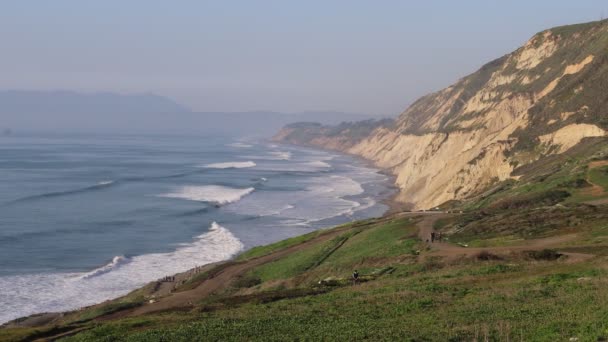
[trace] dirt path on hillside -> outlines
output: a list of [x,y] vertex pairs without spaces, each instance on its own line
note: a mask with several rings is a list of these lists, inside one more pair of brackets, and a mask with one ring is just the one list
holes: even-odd
[[191,290],[173,293],[165,297],[161,298],[156,303],[148,303],[135,309],[122,311],[114,314],[102,317],[101,320],[115,319],[130,316],[137,316],[150,313],[159,312],[177,309],[192,309],[196,303],[214,293],[226,288],[229,284],[240,276],[245,274],[252,269],[261,265],[272,262],[293,253],[306,249],[314,244],[321,243],[328,241],[348,230],[359,227],[363,227],[368,224],[360,224],[362,225],[349,226],[342,229],[335,229],[322,234],[310,240],[260,257],[231,265],[221,270],[218,274],[211,278],[202,282],[199,286]]
[[[275,261],[293,253],[306,249],[316,244],[328,241],[348,230],[359,227],[363,227],[370,224],[362,224],[328,231],[308,241],[250,260],[235,263],[224,268],[211,278],[204,281],[194,289],[181,292],[172,293],[154,303],[148,303],[136,308],[119,312],[98,318],[100,320],[111,320],[126,317],[173,310],[190,310],[203,299],[226,288],[232,282],[249,271],[261,265]],[[430,252],[423,257],[436,256],[445,257],[449,260],[465,256],[472,256],[483,251],[501,254],[509,253],[514,251],[537,250],[552,247],[577,238],[575,234],[566,235],[535,240],[530,240],[520,246],[477,248],[467,248],[443,242],[428,244],[431,248]],[[417,225],[419,229],[418,235],[423,242],[429,239],[435,222],[439,219],[453,215],[439,212],[420,212],[416,213],[403,213],[388,217],[383,220],[389,220],[399,217],[421,218]],[[568,262],[584,260],[594,256],[589,254],[571,253],[562,253],[569,256]]]
[[[588,174],[587,173],[586,180],[591,186],[590,188],[584,190],[583,193],[590,196],[597,197],[606,196],[607,194],[604,188],[597,184],[592,182]],[[608,165],[608,160],[603,160],[599,161],[593,161],[588,164],[588,169],[591,170],[600,167]],[[594,205],[600,205],[608,203],[608,198],[602,198],[604,199],[599,199],[582,202],[584,203]]]
[[[453,260],[458,258],[474,256],[484,251],[495,254],[508,254],[514,252],[518,252],[536,250],[540,250],[550,248],[554,249],[561,244],[571,241],[577,238],[577,234],[567,234],[558,236],[524,241],[521,245],[511,246],[487,247],[463,247],[449,243],[443,242],[428,243],[432,251],[424,256],[437,256],[444,257],[449,260]],[[449,214],[426,214],[421,221],[417,223],[419,230],[418,236],[423,241],[430,240],[431,234],[434,230],[433,226],[438,219],[450,216]],[[559,252],[569,257],[566,262],[576,262],[588,259],[595,255],[590,254],[563,252]]]

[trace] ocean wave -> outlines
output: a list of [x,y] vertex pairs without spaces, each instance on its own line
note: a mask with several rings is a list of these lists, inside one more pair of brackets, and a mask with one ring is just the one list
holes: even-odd
[[292,156],[292,153],[287,151],[272,151],[274,152],[269,152],[269,154],[278,160],[290,160]]
[[295,208],[295,206],[290,204],[287,204],[278,209],[273,211],[272,210],[258,216],[281,216],[285,211],[290,210]]
[[282,225],[288,226],[305,227],[309,226],[309,222],[310,223],[308,220],[300,219],[287,219],[279,222]]
[[319,160],[315,161],[305,163],[305,165],[314,167],[323,168],[330,168],[331,166],[331,165],[323,161]]
[[288,225],[305,225],[340,216],[348,216],[364,207],[358,201],[348,198],[351,196],[361,195],[364,191],[360,183],[349,177],[333,175],[329,177],[317,177],[308,181],[308,185],[305,190],[300,192],[299,196],[294,196],[289,203],[294,203],[295,207],[293,209],[284,211],[281,216],[292,220]]
[[214,185],[207,185],[203,186],[184,186],[177,189],[174,192],[158,195],[160,197],[173,198],[212,203],[220,205],[232,203],[239,201],[242,198],[255,190],[253,187],[245,188],[232,188],[224,186]]
[[253,145],[240,142],[234,142],[236,143],[232,143],[225,145],[229,147],[240,148],[249,148],[253,147]]
[[289,163],[265,163],[258,165],[257,169],[265,171],[283,172],[285,173],[280,175],[289,175],[291,176],[296,175],[299,173],[303,176],[307,177],[311,173],[317,173],[321,172],[326,173],[332,171],[332,165],[328,163],[322,159],[320,160],[315,157],[315,160],[303,161],[293,161]]
[[94,185],[76,189],[68,190],[63,191],[51,192],[35,195],[23,197],[12,201],[5,204],[12,204],[29,201],[36,200],[40,200],[50,198],[65,196],[100,190],[105,189],[117,183],[114,181],[101,181]]
[[129,262],[131,260],[123,256],[115,256],[112,261],[105,265],[92,271],[81,276],[81,279],[89,279],[104,274],[113,270]]
[[331,184],[335,192],[339,193],[342,196],[352,196],[362,194],[364,191],[360,183],[349,177],[343,176],[333,175],[328,178],[331,180]]
[[269,154],[263,155],[245,155],[239,156],[239,158],[248,159],[258,160],[281,161],[286,161],[291,160],[292,156],[292,153],[288,151],[271,151],[267,153]]
[[[355,212],[369,207],[367,200],[364,205],[351,197],[362,194],[364,190],[360,183],[349,177],[333,175],[328,177],[321,177],[305,178],[298,181],[298,187],[285,189],[277,188],[267,189],[262,184],[258,188],[265,189],[256,196],[244,199],[226,208],[227,211],[242,215],[275,216],[287,221],[288,225],[301,226],[336,217],[353,215]],[[288,195],[284,194],[287,190]]]
[[248,168],[255,167],[256,163],[252,161],[247,161],[243,162],[232,162],[214,163],[205,165],[202,167],[208,168],[219,169],[240,168]]
[[210,208],[206,207],[204,208],[202,208],[179,213],[172,216],[183,217],[196,216],[204,214],[209,212]]
[[14,234],[0,235],[0,242],[9,243],[17,242],[27,240],[32,241],[32,240],[51,237],[63,234],[86,234],[91,232],[85,227],[90,226],[103,228],[106,233],[116,229],[124,229],[124,227],[134,224],[134,221],[126,220],[116,220],[114,221],[108,221],[88,222],[84,224],[73,227],[64,227],[59,229],[49,230],[20,231]]
[[133,257],[129,259],[117,257],[109,264],[89,272],[77,273],[53,273],[17,275],[0,277],[0,305],[4,308],[0,312],[0,324],[16,318],[40,312],[54,312],[71,310],[97,303],[126,294],[136,288],[167,275],[185,271],[198,266],[229,259],[244,248],[244,244],[227,229],[216,222],[212,222],[208,232],[196,237],[192,243],[178,247],[174,252],[147,254]]
[[173,179],[186,177],[192,175],[205,173],[210,171],[199,168],[191,171],[162,175],[155,176],[137,177],[130,177],[122,178],[118,181],[123,182],[143,182],[153,180]]

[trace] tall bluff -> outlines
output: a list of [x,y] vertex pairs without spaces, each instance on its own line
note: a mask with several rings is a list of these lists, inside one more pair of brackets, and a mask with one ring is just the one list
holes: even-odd
[[420,98],[394,121],[347,123],[333,127],[302,123],[287,126],[275,136],[274,140],[333,149],[361,156],[374,162],[378,167],[389,170],[396,176],[396,184],[400,188],[399,201],[410,204],[415,208],[429,208],[454,199],[465,199],[480,193],[496,182],[512,178],[516,168],[555,153],[562,153],[589,137],[605,136],[608,128],[608,20],[551,29],[537,34],[519,49],[485,65],[479,70],[447,88]]

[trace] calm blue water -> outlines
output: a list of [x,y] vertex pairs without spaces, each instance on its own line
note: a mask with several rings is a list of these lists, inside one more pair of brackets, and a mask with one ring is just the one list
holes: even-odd
[[216,138],[150,137],[91,137],[15,136],[0,138],[0,307],[0,322],[36,312],[68,310],[121,295],[152,280],[200,265],[226,259],[245,249],[351,220],[381,215],[387,208],[377,202],[390,194],[387,178],[350,157],[327,152],[254,141],[245,142]]

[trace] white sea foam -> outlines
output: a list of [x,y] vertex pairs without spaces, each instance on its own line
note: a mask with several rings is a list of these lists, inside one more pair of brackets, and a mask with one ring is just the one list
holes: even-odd
[[268,214],[266,215],[278,216],[282,215],[284,212],[295,208],[295,206],[290,204],[287,204],[282,207],[274,212]]
[[249,148],[253,147],[253,145],[240,142],[236,142],[236,143],[227,144],[226,146],[237,148]]
[[278,161],[276,160],[285,161],[291,160],[293,155],[292,152],[286,151],[271,151],[267,153],[269,154],[261,155],[244,155],[240,156],[240,158],[258,160],[271,160]]
[[207,185],[203,186],[185,186],[177,188],[174,192],[158,195],[160,197],[175,198],[195,201],[208,202],[219,204],[225,204],[237,202],[242,198],[255,190],[253,187],[247,188],[233,188],[215,185]]
[[255,167],[256,163],[252,161],[247,161],[243,162],[232,162],[214,163],[205,165],[202,167],[209,168],[219,169],[238,168],[248,168]]
[[96,184],[98,185],[109,185],[114,183],[114,181],[110,180],[103,180],[105,181],[101,181]]
[[112,261],[105,265],[92,271],[85,274],[80,278],[86,279],[101,275],[109,272],[123,265],[129,263],[130,259],[124,256],[115,256]]
[[314,167],[323,168],[330,168],[331,166],[331,165],[323,161],[319,160],[315,161],[314,161],[306,163],[306,165]]
[[278,160],[290,160],[292,156],[292,153],[287,151],[274,151],[269,153],[272,157]]
[[178,247],[174,252],[149,254],[133,257],[128,260],[116,256],[112,263],[90,272],[80,273],[29,274],[0,277],[0,324],[9,320],[35,313],[65,311],[101,302],[108,299],[123,295],[138,287],[161,277],[188,270],[197,266],[228,259],[243,249],[243,243],[225,228],[214,222],[208,232],[196,237],[193,243]]
[[358,182],[348,177],[335,175],[327,177],[318,177],[302,179],[297,181],[304,189],[290,192],[287,205],[285,194],[280,192],[268,191],[261,191],[230,206],[226,210],[240,214],[262,216],[276,216],[282,218],[286,225],[302,225],[344,215],[350,215],[364,207],[357,201],[345,198],[362,194],[364,190]]
[[314,161],[298,162],[293,162],[284,164],[274,163],[267,163],[258,165],[258,170],[271,171],[296,172],[323,172],[328,171],[331,167],[331,165],[323,161],[319,160]]

